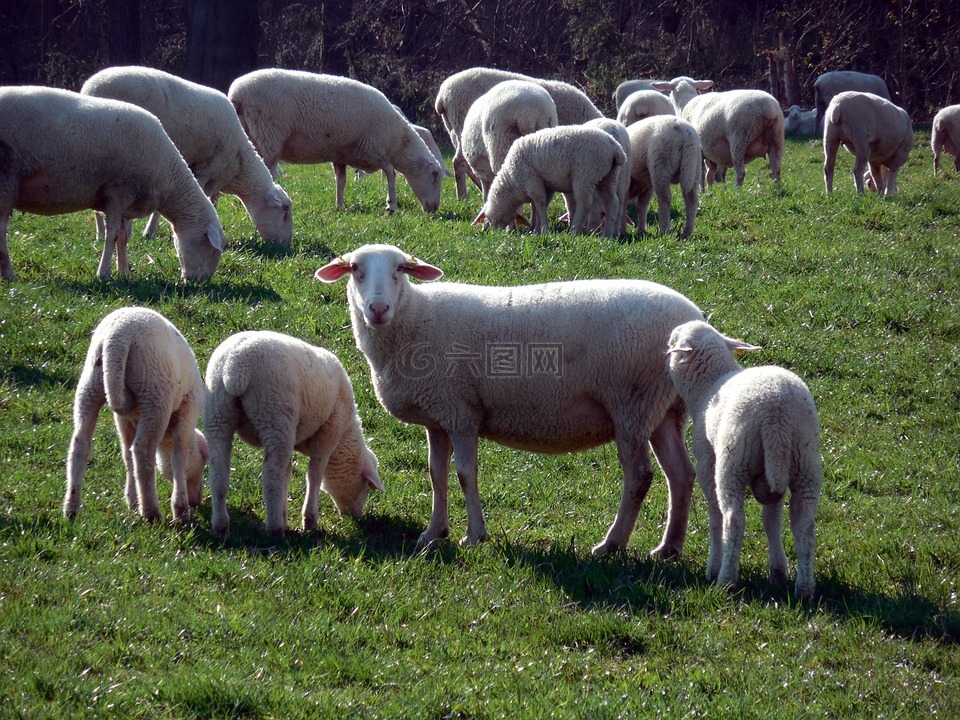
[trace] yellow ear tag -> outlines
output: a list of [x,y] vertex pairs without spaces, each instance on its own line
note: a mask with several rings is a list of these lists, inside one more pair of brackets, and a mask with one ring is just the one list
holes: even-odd
[[415,257],[411,255],[405,255],[405,264],[409,266],[415,266],[419,265],[419,261]]

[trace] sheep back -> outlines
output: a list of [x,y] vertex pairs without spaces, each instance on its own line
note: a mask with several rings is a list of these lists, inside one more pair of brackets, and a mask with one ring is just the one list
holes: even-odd
[[676,111],[670,99],[660,92],[651,89],[632,92],[619,106],[617,120],[625,126],[654,115],[676,115]]
[[816,112],[816,128],[821,128],[825,115],[826,109],[831,101],[838,93],[846,91],[854,91],[871,93],[887,100],[892,100],[888,88],[884,80],[876,75],[852,71],[829,71],[818,76],[814,83],[815,106]]

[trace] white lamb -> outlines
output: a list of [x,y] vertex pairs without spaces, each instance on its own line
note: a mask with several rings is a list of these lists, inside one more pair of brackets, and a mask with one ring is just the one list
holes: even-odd
[[[519,138],[512,146],[491,187],[483,208],[474,221],[504,228],[512,225],[522,205],[529,202],[532,207],[532,231],[541,233],[549,230],[548,206],[554,193],[560,192],[566,195],[571,233],[582,233],[596,199],[609,218],[620,218],[621,206],[618,194],[621,170],[626,161],[625,153],[616,140],[603,130],[581,126],[562,126],[542,130]],[[615,222],[605,225],[605,234],[612,237],[619,232]]]
[[943,150],[954,156],[954,169],[960,173],[960,104],[946,107],[940,110],[934,118],[932,127],[931,144],[934,157],[934,166],[935,174],[940,174],[940,161]]
[[217,268],[226,238],[214,208],[197,183],[180,154],[154,115],[132,105],[52,88],[21,86],[0,88],[0,146],[5,160],[0,164],[0,274],[6,281],[15,278],[7,246],[7,222],[13,210],[48,215],[91,209],[106,213],[107,233],[97,275],[102,279],[110,278],[112,253],[116,247],[118,273],[128,275],[126,220],[159,211],[174,227],[174,243],[184,279],[203,280],[209,278]]
[[709,80],[697,80],[687,76],[681,76],[668,81],[657,81],[652,84],[652,88],[669,95],[677,115],[681,115],[686,105],[701,92],[705,92],[713,87],[715,81]]
[[822,128],[827,107],[838,93],[848,91],[868,92],[885,99],[892,100],[888,88],[884,80],[876,75],[852,71],[830,71],[820,75],[814,83],[816,118],[816,133]]
[[329,493],[341,514],[359,518],[372,487],[384,491],[377,470],[377,460],[365,443],[350,381],[335,354],[286,335],[268,331],[246,331],[230,336],[213,351],[206,375],[207,396],[203,423],[210,448],[211,524],[213,532],[225,536],[229,530],[229,516],[226,504],[233,441],[235,433],[251,445],[263,448],[262,479],[267,533],[281,537],[287,529],[287,504],[294,449],[309,457],[303,513],[303,527],[306,532],[317,529],[319,490]]
[[817,112],[815,108],[805,111],[798,105],[792,105],[788,110],[784,119],[784,132],[786,136],[811,136],[816,134],[816,126]]
[[617,120],[626,127],[640,120],[657,115],[676,115],[676,111],[671,100],[662,93],[655,90],[650,89],[637,91],[629,95],[619,107]]
[[701,146],[707,169],[705,185],[711,185],[724,168],[733,167],[736,175],[736,188],[741,187],[745,178],[745,165],[757,157],[769,157],[771,177],[779,182],[785,142],[783,112],[777,100],[767,92],[748,89],[706,93],[692,98],[679,115],[693,125],[700,137]]
[[555,103],[547,91],[537,84],[522,80],[508,80],[498,84],[482,95],[472,104],[464,122],[460,143],[461,153],[481,184],[483,199],[487,198],[490,185],[501,166],[513,142],[520,137],[542,129],[556,127],[558,123]]
[[634,79],[621,82],[614,91],[613,96],[617,110],[620,110],[625,100],[632,94],[638,91],[649,90],[654,90],[654,83],[663,81],[656,79]]
[[444,169],[413,127],[378,89],[350,78],[292,70],[266,69],[248,73],[233,81],[228,93],[243,126],[268,168],[276,177],[281,160],[293,163],[334,163],[337,208],[343,208],[347,164],[368,172],[383,170],[388,182],[387,211],[394,212],[397,208],[395,177],[397,171],[404,176],[425,211],[432,212],[438,209]]
[[126,502],[149,522],[158,521],[162,518],[156,487],[157,462],[163,475],[172,481],[171,506],[174,520],[187,520],[202,497],[202,474],[208,456],[207,445],[197,426],[203,403],[204,388],[195,357],[188,343],[176,327],[160,314],[148,308],[127,307],[113,311],[104,318],[94,331],[75,394],[74,407],[74,429],[67,460],[67,486],[62,511],[67,518],[74,518],[81,507],[81,491],[99,413],[105,403],[113,411],[126,472]]
[[841,144],[855,156],[853,174],[858,194],[864,192],[864,183],[888,196],[897,193],[897,173],[906,162],[913,144],[913,132],[911,120],[905,111],[884,98],[865,92],[842,92],[834,97],[827,108],[824,126],[823,144],[824,148],[824,176],[827,193],[832,192],[836,157]]
[[[603,116],[585,93],[571,84],[560,81],[545,80],[517,73],[482,67],[474,67],[456,73],[446,78],[439,87],[435,102],[435,110],[441,117],[455,151],[453,162],[458,198],[463,199],[467,198],[466,178],[469,173],[469,168],[460,150],[460,137],[467,114],[474,101],[497,84],[506,80],[524,80],[538,84],[549,92],[555,103],[559,125],[577,125]],[[476,178],[471,178],[474,182],[479,183]]]
[[[220,91],[188,81],[162,71],[140,66],[109,67],[92,75],[83,85],[80,92],[86,95],[129,102],[143,108],[156,116],[192,171],[204,192],[214,203],[221,192],[237,196],[250,216],[261,236],[266,240],[289,246],[292,238],[291,201],[282,188],[274,183],[270,173],[252,146],[229,99]],[[152,235],[156,225],[156,214],[148,222],[146,234]]]
[[426,427],[433,498],[431,522],[418,541],[424,546],[448,535],[447,481],[452,453],[466,501],[468,521],[464,544],[475,544],[488,537],[477,486],[479,436],[514,448],[547,453],[573,452],[615,440],[624,475],[621,505],[604,541],[594,548],[595,555],[625,547],[654,474],[647,444],[652,446],[668,481],[670,502],[664,538],[654,553],[668,558],[682,553],[695,472],[684,444],[685,411],[664,370],[663,360],[672,327],[703,316],[692,302],[667,287],[639,280],[588,280],[516,287],[487,287],[450,283],[420,286],[409,282],[408,277],[426,281],[440,279],[443,271],[388,245],[371,245],[350,252],[316,271],[316,278],[329,283],[349,275],[347,293],[355,340],[369,362],[376,395],[385,409],[401,421]]
[[814,593],[815,518],[822,486],[822,467],[818,448],[819,424],[814,400],[804,382],[791,371],[772,366],[741,369],[732,352],[760,349],[726,337],[704,322],[696,321],[677,326],[669,339],[669,375],[694,420],[693,442],[697,480],[707,500],[711,543],[706,578],[730,589],[736,586],[744,533],[744,499],[747,486],[762,505],[762,518],[769,545],[769,565],[771,580],[780,584],[786,580],[787,560],[782,544],[781,529],[784,497],[789,487],[791,527],[797,559],[796,595],[809,599]]
[[631,151],[631,178],[627,198],[637,198],[637,225],[639,233],[645,232],[647,211],[653,194],[657,196],[660,233],[669,232],[671,211],[671,184],[679,184],[683,195],[685,210],[685,222],[681,237],[689,237],[693,232],[697,209],[702,163],[700,139],[692,124],[671,114],[650,117],[628,127]]

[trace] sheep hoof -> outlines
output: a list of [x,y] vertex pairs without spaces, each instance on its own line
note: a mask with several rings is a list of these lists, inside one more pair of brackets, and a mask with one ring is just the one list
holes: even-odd
[[600,557],[620,551],[622,548],[618,545],[612,542],[606,540],[592,548],[591,553],[594,557]]
[[797,582],[795,589],[795,595],[804,600],[812,600],[815,593],[815,584],[811,582],[809,583],[803,583]]
[[666,560],[672,560],[679,559],[682,553],[682,549],[674,546],[670,546],[665,544],[661,544],[650,552],[650,557],[655,559]]
[[473,547],[485,541],[489,538],[488,534],[485,532],[474,537],[469,534],[461,539],[459,543],[461,547]]
[[303,518],[303,532],[316,532],[318,528],[318,516],[309,516],[309,517],[305,515]]
[[428,527],[419,537],[416,545],[417,549],[425,549],[435,544],[438,540],[443,539],[449,536],[449,528],[445,528],[440,530],[434,530]]

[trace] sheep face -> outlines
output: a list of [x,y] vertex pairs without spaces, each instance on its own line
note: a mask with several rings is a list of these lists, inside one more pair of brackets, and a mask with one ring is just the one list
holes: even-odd
[[316,271],[315,277],[329,284],[349,274],[348,297],[355,312],[359,313],[368,327],[386,326],[392,321],[408,276],[424,281],[433,281],[443,276],[442,270],[404,253],[398,247],[387,245],[367,245],[334,260]]
[[434,159],[425,158],[416,162],[413,167],[403,174],[425,212],[435,212],[439,206],[441,194],[441,182],[444,175],[444,168]]
[[681,395],[687,400],[686,391],[691,385],[706,381],[711,381],[727,372],[740,368],[734,356],[761,348],[742,341],[724,336],[707,323],[702,321],[691,321],[676,327],[671,334],[668,344],[668,370],[671,378]]
[[321,487],[333,500],[341,516],[360,518],[371,490],[376,489],[382,492],[386,490],[379,479],[376,456],[363,444],[360,449],[359,457],[349,449],[338,448],[329,460]]
[[183,280],[203,281],[210,278],[218,266],[224,245],[225,235],[222,226],[216,221],[209,224],[206,229],[202,231],[174,232],[174,244],[180,263]]
[[293,230],[291,208],[292,204],[290,198],[279,185],[274,184],[265,194],[254,198],[241,199],[248,213],[252,218],[261,237],[268,242],[273,242],[287,247],[291,246]]

